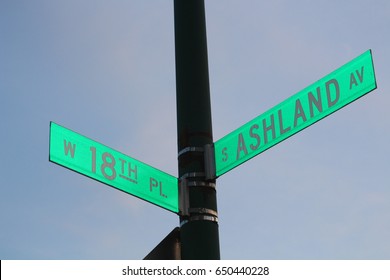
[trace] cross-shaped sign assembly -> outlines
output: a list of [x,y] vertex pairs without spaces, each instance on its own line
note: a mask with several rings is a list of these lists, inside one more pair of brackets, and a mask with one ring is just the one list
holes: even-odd
[[49,160],[67,168],[178,214],[180,218],[180,227],[171,232],[146,258],[159,259],[167,258],[180,259],[219,259],[218,214],[216,204],[216,179],[223,174],[331,114],[375,89],[376,83],[371,50],[365,52],[351,61],[230,133],[214,143],[212,139],[210,97],[209,90],[204,2],[197,0],[186,1],[174,0],[175,28],[178,143],[178,156],[179,178],[175,177],[61,126],[53,122],[50,123],[50,137]]

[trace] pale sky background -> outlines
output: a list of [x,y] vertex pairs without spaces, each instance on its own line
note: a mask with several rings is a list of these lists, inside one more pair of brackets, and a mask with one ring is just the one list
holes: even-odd
[[[0,259],[142,259],[180,222],[177,215],[100,183],[48,161],[49,153],[49,121],[55,122],[171,174],[177,177],[177,146],[176,121],[173,0],[60,1],[46,0],[0,0],[0,75],[1,111]],[[210,81],[214,137],[215,141],[366,51],[372,49],[378,89],[219,178],[217,182],[221,255],[222,259],[390,259],[390,43],[390,0],[271,1],[227,0],[207,0],[206,10]]]

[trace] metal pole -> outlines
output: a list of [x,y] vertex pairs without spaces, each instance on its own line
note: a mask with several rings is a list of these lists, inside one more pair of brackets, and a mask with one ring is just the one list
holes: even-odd
[[181,208],[180,219],[180,225],[181,255],[182,259],[220,259],[217,205],[216,198],[215,180],[205,180],[205,158],[204,154],[205,146],[213,143],[209,83],[206,32],[204,0],[174,0],[175,40],[176,70],[177,114],[178,160],[179,178],[181,182],[180,193]]

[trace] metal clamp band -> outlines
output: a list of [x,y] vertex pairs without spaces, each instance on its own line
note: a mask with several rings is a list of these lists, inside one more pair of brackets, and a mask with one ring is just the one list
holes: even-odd
[[216,188],[216,184],[214,183],[209,182],[195,181],[191,181],[186,184],[190,187],[205,187]]
[[203,172],[190,172],[192,173],[187,173],[183,175],[179,178],[181,180],[191,178],[196,178],[205,177],[205,173]]
[[203,153],[204,152],[204,148],[200,147],[187,147],[178,152],[178,157],[179,157],[184,154],[190,152],[199,152]]
[[209,214],[216,217],[218,216],[218,212],[214,210],[205,208],[190,208],[189,211],[189,213],[202,214]]
[[191,216],[189,219],[189,221],[210,221],[218,223],[218,218],[214,216],[202,215],[198,215],[200,216]]
[[189,219],[187,220],[183,220],[180,224],[181,227],[190,221],[211,221],[217,223],[218,223],[218,218],[214,216],[209,216],[201,215],[199,216],[195,216],[189,217]]

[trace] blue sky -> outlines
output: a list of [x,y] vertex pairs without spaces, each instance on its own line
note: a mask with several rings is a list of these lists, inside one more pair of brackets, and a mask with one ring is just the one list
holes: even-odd
[[[0,26],[1,160],[0,210],[1,216],[0,259],[143,259],[179,222],[179,216],[49,162],[49,122],[53,121],[171,174],[177,176],[177,160],[173,1],[93,1],[5,0],[0,2]],[[389,48],[390,2],[385,0],[331,1],[248,1],[215,0],[206,2],[207,31],[214,139],[218,139],[366,51],[372,49],[378,89],[219,178],[217,183],[221,255],[222,259],[390,259],[390,147]]]

